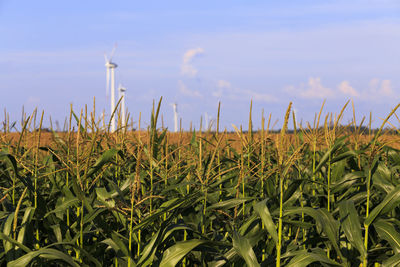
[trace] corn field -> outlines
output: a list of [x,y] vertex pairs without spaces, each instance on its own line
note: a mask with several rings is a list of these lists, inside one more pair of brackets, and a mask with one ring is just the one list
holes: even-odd
[[400,156],[398,130],[388,123],[390,117],[396,118],[397,105],[383,122],[379,130],[372,130],[366,119],[356,123],[356,118],[348,125],[342,124],[343,114],[349,109],[347,103],[338,115],[324,114],[323,107],[316,115],[314,122],[303,127],[298,124],[289,104],[280,133],[271,133],[271,117],[262,116],[261,129],[253,132],[252,112],[250,106],[248,131],[243,132],[241,125],[232,134],[219,129],[219,107],[215,131],[192,130],[188,132],[171,133],[159,125],[161,99],[152,109],[151,122],[146,132],[128,130],[119,119],[119,129],[113,134],[87,109],[77,113],[71,110],[66,133],[52,131],[50,144],[43,145],[43,113],[26,117],[16,138],[12,139],[6,121],[1,139],[0,166],[0,260],[2,266],[273,266],[400,266]]

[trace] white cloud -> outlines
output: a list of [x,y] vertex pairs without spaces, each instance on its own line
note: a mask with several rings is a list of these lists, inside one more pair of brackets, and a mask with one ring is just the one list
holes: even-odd
[[288,86],[284,88],[284,92],[285,91],[290,94],[299,96],[299,97],[303,98],[312,99],[312,98],[321,99],[331,98],[335,96],[334,91],[331,89],[323,86],[319,77],[310,77],[308,81],[307,85],[301,84],[297,87],[293,86]]
[[276,98],[268,94],[256,92],[251,90],[245,90],[238,88],[233,87],[229,81],[223,80],[218,80],[217,83],[217,87],[218,89],[212,92],[212,95],[219,98],[223,96],[228,98],[232,100],[245,100],[252,99],[253,101],[260,102],[265,102],[269,103],[272,102],[276,102],[277,100]]
[[195,56],[204,53],[204,49],[199,47],[198,48],[190,49],[185,52],[183,59],[183,63],[186,64],[190,63]]
[[194,97],[202,97],[202,96],[199,91],[194,90],[190,90],[183,82],[184,81],[179,80],[178,82],[179,90],[183,95]]
[[217,90],[214,90],[212,93],[213,96],[219,98],[223,96],[224,92],[227,89],[231,89],[231,83],[225,80],[218,80],[217,83],[216,88],[217,86]]
[[284,88],[284,91],[291,95],[309,99],[314,98],[328,98],[351,97],[357,98],[364,101],[381,101],[386,98],[396,99],[398,98],[395,93],[393,89],[391,80],[381,80],[377,78],[372,79],[369,83],[368,89],[362,90],[357,90],[350,85],[349,81],[345,80],[340,83],[337,87],[337,89],[331,89],[323,86],[319,77],[316,78],[309,78],[308,85],[301,84],[296,87],[291,85]]
[[352,97],[358,97],[361,95],[351,86],[350,85],[348,81],[342,81],[338,86],[338,90],[342,93],[346,95],[348,95]]
[[321,84],[321,79],[318,77],[314,78],[310,77],[308,82],[308,86],[305,90],[300,93],[301,96],[305,98],[330,98],[334,95],[333,91],[329,88],[325,87]]
[[183,62],[181,68],[181,74],[184,75],[191,77],[195,77],[197,75],[198,71],[192,64],[192,62],[195,57],[204,53],[204,49],[199,47],[198,48],[190,49],[186,51],[183,57]]
[[394,95],[393,89],[392,88],[391,81],[389,80],[383,80],[381,84],[380,92],[385,96],[390,96]]
[[29,104],[34,105],[39,103],[40,102],[40,98],[39,97],[31,96],[27,99],[26,104]]
[[242,91],[245,93],[249,96],[250,96],[253,101],[260,102],[265,102],[269,103],[272,102],[276,102],[277,100],[276,98],[268,94],[260,93],[254,91],[248,90]]
[[231,87],[231,83],[225,80],[219,80],[217,83],[217,87],[220,88],[229,88]]
[[213,91],[212,94],[212,96],[219,98],[223,96],[223,88],[218,88],[218,89]]
[[306,85],[301,83],[298,87],[292,85],[284,88],[285,92],[293,96],[297,96],[310,99],[313,98],[320,99],[347,97],[352,97],[357,98],[364,101],[381,101],[385,98],[397,98],[392,86],[391,80],[381,80],[376,78],[372,79],[369,83],[369,87],[364,90],[357,90],[350,85],[349,81],[345,80],[340,83],[339,84],[336,89],[331,89],[322,85],[321,81],[319,77],[313,78],[311,77]]
[[369,88],[371,92],[375,92],[377,91],[379,86],[379,81],[381,81],[377,78],[373,78],[369,83]]
[[369,86],[369,92],[364,96],[367,97],[377,98],[388,97],[394,97],[395,95],[392,85],[390,80],[381,80],[377,78],[375,78],[370,81]]

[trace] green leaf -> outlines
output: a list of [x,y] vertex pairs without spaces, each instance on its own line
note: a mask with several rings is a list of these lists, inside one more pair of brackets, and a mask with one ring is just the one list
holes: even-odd
[[112,235],[111,233],[112,239],[124,255],[128,257],[132,257],[131,256],[128,249],[124,243],[120,238],[118,234],[114,231],[113,230]]
[[151,224],[156,220],[160,218],[163,215],[170,211],[177,209],[181,207],[187,207],[191,206],[195,203],[200,199],[199,197],[202,193],[198,191],[193,193],[192,193],[184,198],[176,198],[166,201],[156,210],[155,210],[153,214],[149,216],[144,219],[138,224],[133,227],[133,231],[136,231],[143,228],[147,225]]
[[107,245],[112,248],[115,252],[117,256],[117,258],[126,260],[127,261],[128,261],[130,257],[132,263],[133,261],[133,259],[130,254],[128,249],[122,240],[121,241],[120,235],[115,232],[112,232],[111,234],[111,238],[108,238],[100,242]]
[[21,243],[2,233],[0,233],[0,239],[3,239],[3,242],[7,241],[12,244],[20,248],[24,251],[27,252],[31,252],[31,250],[27,247]]
[[108,210],[104,208],[99,208],[88,212],[89,213],[83,213],[85,214],[84,217],[84,224],[86,224],[86,223],[94,221],[97,216],[102,213]]
[[284,190],[283,201],[284,202],[285,202],[292,197],[295,192],[299,190],[300,185],[302,184],[304,180],[298,179],[291,181],[290,185]]
[[153,260],[157,247],[159,244],[161,238],[160,233],[160,228],[152,237],[150,241],[144,248],[142,252],[142,254],[138,262],[138,265],[146,266],[150,266],[152,264]]
[[389,193],[393,190],[394,186],[391,182],[391,172],[387,166],[383,163],[380,163],[377,168],[372,178],[373,182],[373,186],[377,188],[383,192],[384,194],[388,194]]
[[49,248],[43,248],[36,251],[32,251],[24,255],[13,261],[7,263],[7,266],[18,267],[23,267],[28,266],[29,263],[38,256],[42,258],[56,260],[61,260],[67,263],[71,266],[74,266],[79,267],[79,264],[76,263],[72,257],[66,254],[65,254],[58,250]]
[[325,255],[321,254],[311,253],[306,251],[302,251],[302,252],[298,254],[294,257],[291,260],[288,264],[287,267],[303,267],[308,266],[312,263],[314,262],[323,263],[336,266],[342,266],[341,264],[337,263],[330,259]]
[[335,163],[336,162],[343,161],[341,160],[346,159],[350,157],[356,157],[359,153],[355,152],[357,151],[350,150],[345,152],[344,152],[338,155],[333,157],[331,160],[331,164]]
[[265,227],[276,243],[278,243],[278,235],[276,230],[276,226],[272,219],[272,217],[266,204],[266,200],[254,204],[254,209],[256,212],[260,217]]
[[87,174],[87,177],[89,177],[95,173],[99,170],[106,164],[112,161],[112,160],[119,151],[118,149],[113,148],[106,151],[98,158],[96,162],[89,170]]
[[257,258],[250,244],[249,240],[245,237],[241,236],[235,231],[233,234],[233,246],[236,251],[245,261],[248,267],[256,267],[260,266],[257,260]]
[[317,227],[321,228],[326,235],[330,241],[332,245],[341,259],[344,259],[338,245],[338,223],[326,209],[315,209],[308,207],[302,207],[304,208],[298,207],[300,208],[294,208],[284,211],[284,215],[299,214],[303,212],[308,215],[314,218],[317,223]]
[[365,176],[364,172],[358,171],[359,172],[354,172],[348,173],[344,175],[338,180],[335,181],[331,186],[331,192],[334,193],[342,192],[347,190],[352,187],[353,184],[365,177]]
[[381,238],[388,241],[393,250],[396,254],[400,253],[400,234],[393,225],[387,221],[383,220],[378,220],[372,224],[380,237]]
[[349,200],[345,200],[347,201],[342,201],[339,205],[339,210],[341,221],[341,226],[343,229],[348,241],[360,252],[362,259],[365,255],[366,251],[363,242],[363,238],[362,233],[361,226],[358,214],[353,201]]
[[178,242],[174,245],[170,247],[164,252],[163,257],[159,266],[168,267],[172,267],[176,266],[183,257],[192,250],[198,246],[209,242],[205,240],[194,239],[190,239],[192,240]]
[[388,267],[399,266],[400,264],[400,254],[397,254],[393,256],[386,260],[382,263],[382,267]]
[[391,211],[394,207],[398,206],[400,202],[400,185],[398,185],[384,198],[380,204],[373,209],[369,215],[365,220],[364,224],[366,225],[370,225],[375,219],[378,215],[383,214],[384,214]]
[[17,162],[14,156],[13,156],[7,152],[3,151],[0,151],[0,159],[5,158],[7,159],[9,163],[12,167],[14,172],[16,175],[17,177],[18,175],[18,173]]
[[99,188],[97,188],[95,189],[98,200],[102,202],[106,207],[110,208],[114,208],[115,206],[115,200],[113,199],[112,198],[111,194],[103,187]]
[[[9,237],[7,236],[11,236],[12,222],[13,224],[14,216],[14,212],[10,213],[5,221],[3,228],[3,235]],[[6,240],[4,238],[3,241],[3,246],[4,250],[6,253],[10,250],[12,249],[12,244]]]
[[80,200],[77,198],[75,197],[71,199],[68,199],[62,202],[62,204],[61,204],[54,209],[49,212],[45,214],[44,218],[45,218],[51,214],[53,213],[64,212],[64,211],[72,206],[77,206],[78,203],[79,205]]
[[209,206],[206,210],[219,209],[229,209],[241,204],[247,202],[251,200],[254,200],[254,198],[234,198],[232,199],[231,199],[215,203],[215,204]]
[[[343,138],[339,138],[335,143],[322,157],[319,163],[316,167],[314,173],[317,173],[321,168],[328,160],[330,155],[333,155],[338,149],[344,145]],[[346,153],[346,156],[351,156],[351,154],[347,155]],[[342,157],[342,159],[344,158],[346,157]],[[333,163],[332,159],[331,162],[332,163]]]
[[192,230],[188,227],[183,225],[174,225],[167,227],[169,223],[168,219],[162,223],[160,228],[157,232],[152,238],[148,244],[144,247],[140,260],[138,261],[138,265],[146,266],[150,266],[152,264],[154,256],[157,250],[158,246],[168,238],[174,231],[181,230]]
[[31,220],[34,214],[35,209],[33,208],[35,207],[27,207],[25,211],[21,225],[21,229],[19,231],[17,239],[18,242],[23,243],[25,238],[25,232],[27,228],[27,226]]

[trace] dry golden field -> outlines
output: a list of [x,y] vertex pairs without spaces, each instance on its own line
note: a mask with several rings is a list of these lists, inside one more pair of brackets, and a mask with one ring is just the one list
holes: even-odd
[[[222,136],[222,143],[229,143],[233,148],[238,149],[241,145],[241,140],[245,139],[249,136],[246,132],[241,135],[235,132],[223,132],[218,135]],[[188,145],[193,137],[193,132],[184,132],[178,133],[168,132],[166,138],[170,144],[175,144]],[[40,135],[40,146],[46,146],[53,147],[55,138],[60,138],[66,140],[68,139],[68,134],[64,132],[42,132]],[[400,149],[400,135],[390,133],[392,134],[382,134],[379,138],[380,141],[396,149]],[[149,140],[149,133],[146,131],[129,131],[124,136],[127,142],[135,143],[139,140]],[[17,143],[20,137],[20,133],[14,132],[8,133],[0,133],[1,144],[10,143],[14,144]],[[357,137],[360,144],[366,144],[371,141],[374,135],[364,134],[356,136],[349,133],[347,137],[350,147]],[[25,143],[28,147],[37,145],[38,137],[38,132],[25,133]],[[198,132],[197,135],[202,137],[205,140],[209,140],[216,134],[213,132],[202,132],[201,136]],[[279,133],[264,133],[265,138],[274,141],[279,137]],[[325,140],[323,135],[323,131],[321,131],[319,136],[318,147],[325,147]],[[261,138],[261,131],[253,132],[253,137],[256,142],[260,142]],[[312,137],[304,134],[304,141],[312,144]],[[294,138],[292,134],[286,134],[291,143]],[[117,138],[117,134],[109,134],[110,138],[107,139]],[[76,133],[72,133],[70,139],[76,139]]]

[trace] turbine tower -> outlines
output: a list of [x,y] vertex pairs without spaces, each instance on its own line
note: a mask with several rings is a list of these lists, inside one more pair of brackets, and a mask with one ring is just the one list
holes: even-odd
[[[115,69],[118,65],[112,62],[112,58],[115,52],[116,46],[117,45],[115,45],[110,55],[110,56],[109,60],[106,55],[107,54],[104,55],[105,59],[105,65],[107,69],[107,82],[106,86],[107,92],[108,94],[108,90],[111,89],[111,99],[110,114],[112,115],[115,109]],[[111,121],[111,132],[113,132],[116,130],[115,119],[115,115],[110,119]],[[110,81],[110,77],[111,75],[111,79]]]
[[124,87],[120,84],[118,89],[119,91],[119,98],[120,100],[122,96],[121,105],[121,114],[122,124],[121,122],[122,127],[124,127],[126,126],[126,122],[125,109],[126,109],[125,104],[125,94],[126,88]]
[[178,120],[177,105],[178,104],[174,103],[170,105],[173,107],[174,115],[174,132],[178,132]]

